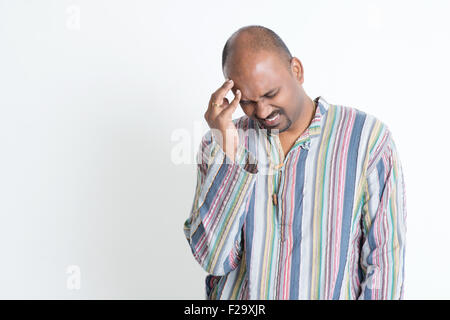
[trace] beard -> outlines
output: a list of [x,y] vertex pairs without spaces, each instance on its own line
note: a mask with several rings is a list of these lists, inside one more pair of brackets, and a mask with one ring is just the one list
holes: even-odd
[[285,126],[282,129],[274,128],[265,127],[267,131],[268,134],[272,135],[276,135],[283,132],[287,130],[291,127],[292,123],[292,122],[284,113],[279,116],[285,116],[287,122]]

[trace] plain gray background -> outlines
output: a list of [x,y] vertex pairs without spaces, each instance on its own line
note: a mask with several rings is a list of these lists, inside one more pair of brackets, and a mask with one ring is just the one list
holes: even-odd
[[[449,153],[447,148],[449,105],[446,94],[448,90],[450,27],[448,1],[201,1],[72,0],[0,1],[0,298],[113,299],[203,299],[205,273],[194,259],[183,233],[183,224],[191,208],[194,193],[196,168],[194,163],[177,163],[173,157],[180,132],[188,135],[187,146],[194,155],[200,139],[194,132],[200,123],[202,134],[207,128],[203,118],[210,95],[224,81],[221,68],[221,51],[226,40],[239,26],[260,24],[276,31],[305,68],[305,91],[314,98],[321,94],[328,102],[355,107],[377,116],[391,128],[403,163],[406,184],[408,217],[406,280],[406,299],[450,298],[448,294],[450,260],[447,248],[449,213],[447,202]],[[74,275],[67,272],[70,266],[77,266],[79,289],[67,285]],[[234,117],[244,115],[239,107]]]

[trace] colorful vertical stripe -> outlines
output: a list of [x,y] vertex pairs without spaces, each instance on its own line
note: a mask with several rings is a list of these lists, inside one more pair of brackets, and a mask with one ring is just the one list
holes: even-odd
[[[384,123],[373,116],[351,107],[330,104],[320,96],[315,99],[317,106],[313,121],[285,156],[278,136],[265,133],[259,124],[246,116],[233,120],[239,131],[240,141],[235,162],[231,163],[209,131],[203,137],[198,151],[197,182],[191,213],[184,223],[184,233],[195,259],[208,274],[205,280],[206,299],[402,299],[404,294],[404,274],[406,223],[406,207],[405,188],[402,169],[392,134]],[[277,203],[273,202],[272,193],[276,193]]]

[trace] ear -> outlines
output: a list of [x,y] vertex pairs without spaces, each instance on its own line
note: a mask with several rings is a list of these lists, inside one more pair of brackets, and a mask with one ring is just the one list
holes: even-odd
[[303,84],[304,80],[303,66],[302,65],[300,60],[296,57],[292,57],[291,62],[291,70],[293,74],[297,81],[299,81],[300,84]]

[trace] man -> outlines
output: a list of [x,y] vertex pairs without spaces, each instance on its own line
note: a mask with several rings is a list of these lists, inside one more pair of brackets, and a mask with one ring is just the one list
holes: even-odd
[[[205,117],[211,129],[203,137],[198,154],[197,185],[192,210],[184,225],[184,232],[196,260],[209,273],[206,278],[206,299],[402,299],[404,291],[404,272],[406,217],[405,192],[402,169],[392,135],[387,126],[374,117],[355,108],[331,104],[320,96],[312,100],[303,90],[304,72],[300,60],[292,56],[282,40],[270,29],[254,25],[240,28],[229,38],[223,50],[222,63],[224,76],[233,82],[226,82],[212,94]],[[232,114],[240,103],[245,116],[232,120]],[[225,96],[230,89],[236,95],[230,103]]]

